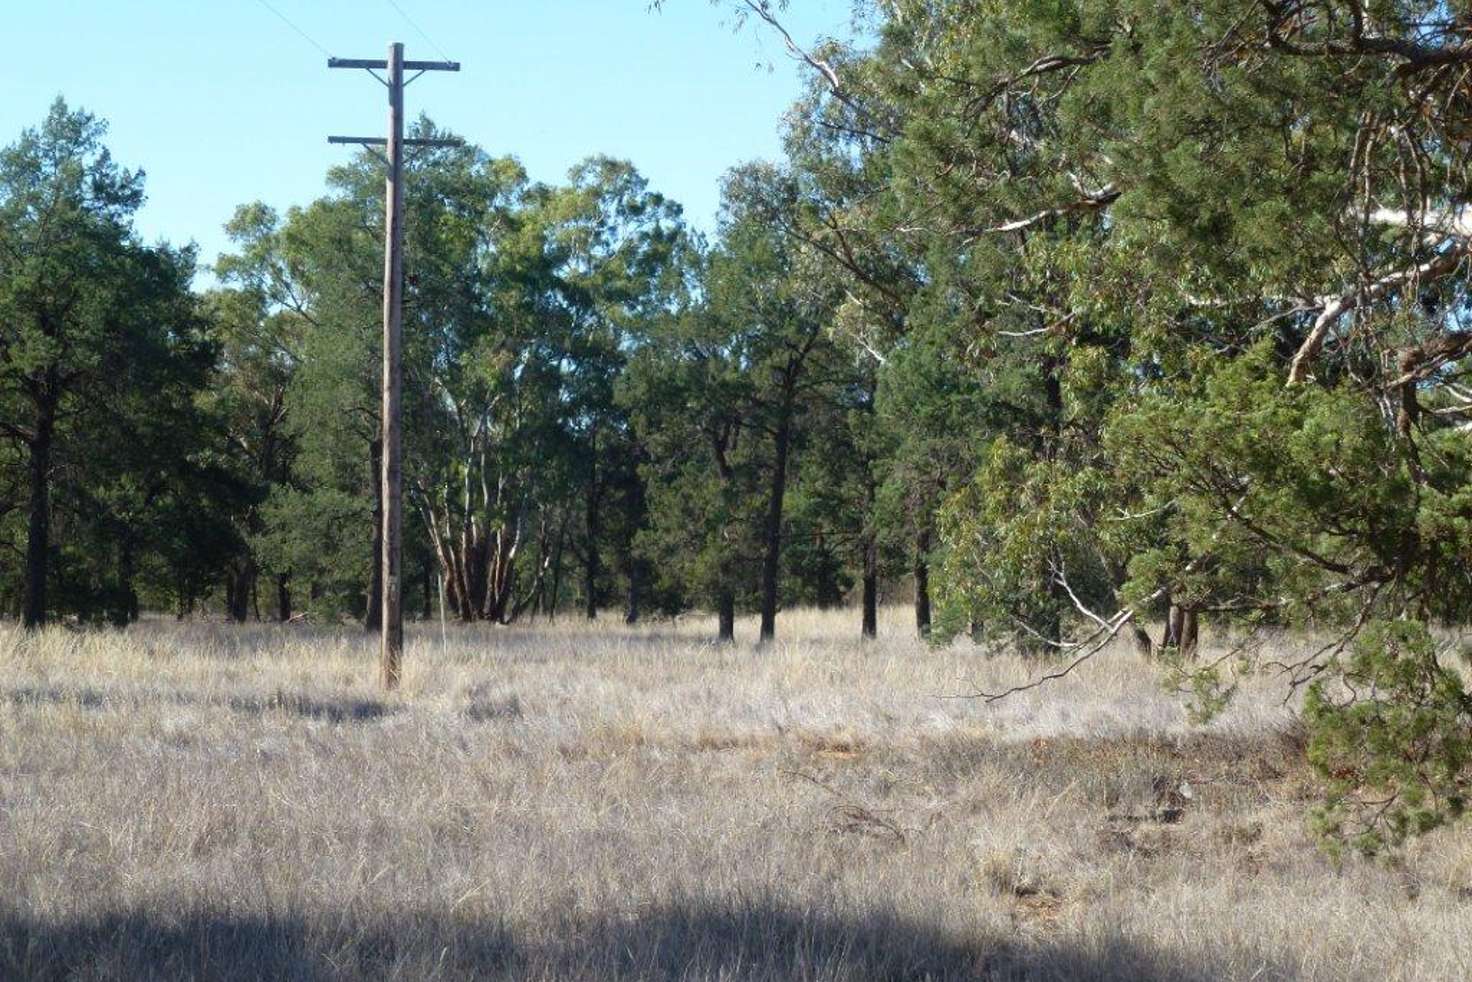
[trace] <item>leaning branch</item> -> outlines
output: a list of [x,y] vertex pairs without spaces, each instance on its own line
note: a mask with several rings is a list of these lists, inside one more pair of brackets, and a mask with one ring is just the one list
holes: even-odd
[[1472,242],[1458,239],[1443,242],[1443,250],[1432,258],[1412,268],[1385,275],[1361,289],[1355,289],[1339,295],[1326,295],[1319,298],[1315,306],[1320,311],[1311,329],[1292,359],[1288,380],[1289,385],[1300,384],[1306,380],[1311,364],[1321,353],[1329,333],[1344,315],[1366,304],[1378,301],[1405,286],[1439,278],[1453,272],[1472,252]]
[[1086,193],[1084,197],[1068,203],[1041,211],[1031,216],[988,227],[982,231],[986,234],[1004,233],[1025,230],[1037,225],[1074,213],[1096,211],[1106,208],[1117,200],[1123,193],[1111,182],[1095,192]]

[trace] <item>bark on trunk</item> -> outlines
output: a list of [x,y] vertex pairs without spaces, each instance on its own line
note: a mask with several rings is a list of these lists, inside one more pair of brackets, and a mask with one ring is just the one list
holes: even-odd
[[790,443],[792,407],[790,391],[785,397],[781,415],[774,438],[773,472],[764,531],[764,555],[762,571],[760,625],[759,639],[762,644],[774,640],[780,566],[781,530]]
[[864,639],[873,639],[877,637],[878,566],[877,561],[877,544],[872,534],[864,544],[864,561],[861,634]]
[[292,617],[292,603],[289,588],[289,578],[285,575],[278,575],[276,584],[277,590],[278,619],[282,624],[290,621]]
[[625,616],[624,620],[627,625],[633,625],[638,622],[640,615],[640,579],[638,562],[630,564],[629,569]]
[[550,597],[546,609],[549,622],[555,621],[560,598],[565,540],[565,526],[559,528],[558,538],[554,553],[552,568],[552,579],[550,589]]
[[133,542],[125,535],[119,551],[118,574],[119,580],[120,602],[119,609],[113,612],[114,623],[121,627],[137,622],[140,612],[140,604],[135,585],[136,565]]
[[929,585],[929,554],[931,543],[931,530],[928,524],[923,526],[917,536],[915,563],[913,572],[915,595],[914,601],[917,632],[921,638],[928,638],[931,632],[932,620],[932,612]]
[[1188,608],[1182,612],[1180,635],[1180,652],[1183,658],[1194,658],[1197,651],[1199,631],[1197,611],[1193,608]]
[[[732,428],[728,423],[710,434],[712,454],[724,494],[734,479],[734,472],[727,456],[727,449],[731,440]],[[729,585],[729,579],[724,579],[717,596],[718,625],[718,643],[734,643],[735,595]]]
[[23,607],[23,624],[26,629],[37,629],[45,625],[47,616],[47,583],[49,566],[50,502],[49,498],[51,458],[55,421],[55,398],[47,396],[37,408],[34,437],[30,442],[29,477],[29,513]]
[[1167,595],[1167,615],[1161,645],[1161,650],[1179,650],[1182,638],[1183,612]]
[[734,596],[729,590],[723,590],[719,595],[717,600],[718,612],[718,643],[734,643],[735,600]]
[[256,572],[253,560],[248,556],[244,559],[236,562],[227,573],[226,606],[226,613],[229,619],[237,623],[245,623],[249,618],[255,586]]
[[[598,484],[595,457],[591,465],[593,469],[590,478],[586,502],[586,542],[584,556],[585,617],[589,620],[596,620],[598,599],[597,584],[601,563],[598,547],[598,540],[601,533],[600,496]],[[596,441],[593,449],[596,455]]]

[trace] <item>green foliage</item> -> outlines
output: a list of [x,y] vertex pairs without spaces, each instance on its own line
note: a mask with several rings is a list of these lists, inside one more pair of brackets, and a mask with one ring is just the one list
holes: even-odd
[[1444,664],[1426,625],[1415,621],[1376,621],[1365,626],[1337,676],[1312,683],[1305,704],[1305,718],[1311,730],[1308,759],[1329,784],[1329,800],[1315,815],[1318,826],[1336,842],[1344,842],[1368,854],[1463,817],[1472,776],[1472,700],[1458,671]]
[[1,461],[12,468],[0,481],[11,497],[0,508],[0,546],[19,560],[3,565],[4,594],[33,598],[23,616],[34,625],[59,612],[90,622],[126,623],[137,616],[146,557],[171,555],[173,569],[159,571],[167,581],[183,573],[182,557],[170,548],[177,522],[200,503],[199,488],[208,483],[213,434],[195,399],[210,380],[217,349],[189,287],[195,266],[192,250],[141,244],[131,223],[143,200],[142,175],[118,167],[103,144],[105,124],[57,99],[45,121],[0,152],[0,420]]

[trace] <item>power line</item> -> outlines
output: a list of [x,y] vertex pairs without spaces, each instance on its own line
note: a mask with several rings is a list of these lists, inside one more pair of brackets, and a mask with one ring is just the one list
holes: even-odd
[[389,5],[393,7],[410,27],[438,53],[447,60],[452,60],[448,54],[434,41],[414,19],[409,16],[396,0],[385,0]]
[[292,30],[328,57],[333,57],[327,49],[275,7],[266,0],[256,0],[260,4],[277,17]]

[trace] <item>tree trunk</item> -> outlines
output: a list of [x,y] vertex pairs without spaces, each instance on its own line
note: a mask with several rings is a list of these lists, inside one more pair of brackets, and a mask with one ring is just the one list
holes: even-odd
[[29,513],[23,607],[23,626],[28,630],[44,627],[47,616],[47,583],[49,568],[50,536],[50,482],[51,456],[55,422],[56,399],[49,395],[38,405],[34,437],[29,443]]
[[625,624],[630,625],[636,624],[640,616],[640,576],[639,563],[635,561],[629,565],[625,618]]
[[242,560],[236,560],[227,572],[226,597],[226,613],[228,618],[237,623],[245,623],[249,618],[254,591],[255,573],[254,561],[248,555]]
[[550,597],[547,607],[547,615],[549,622],[554,621],[557,613],[561,591],[565,537],[565,524],[559,527],[557,543],[554,549],[552,568],[552,580],[550,590]]
[[717,598],[718,616],[718,643],[734,643],[735,600],[733,593],[728,590],[722,590]]
[[113,612],[114,625],[121,627],[129,625],[137,621],[140,614],[140,604],[135,585],[136,565],[134,547],[130,537],[125,532],[119,551],[118,571],[120,600],[118,609]]
[[373,515],[372,552],[364,622],[365,630],[371,633],[379,633],[382,625],[382,596],[383,524],[382,445],[381,438],[370,442],[371,479],[374,501]]
[[1182,609],[1172,601],[1167,594],[1167,616],[1161,646],[1162,651],[1169,650],[1179,651],[1181,646],[1184,615]]
[[289,588],[289,577],[283,574],[277,576],[277,595],[278,621],[285,624],[293,618],[292,603]]
[[921,638],[928,638],[931,632],[932,620],[931,600],[929,586],[929,556],[932,532],[928,522],[920,530],[917,536],[915,562],[913,573],[915,594],[914,601],[917,632]]
[[601,563],[598,548],[598,540],[601,533],[600,498],[595,463],[587,494],[586,507],[586,545],[584,556],[585,617],[589,620],[596,619],[598,602],[597,587]]
[[774,439],[773,471],[763,537],[765,550],[762,569],[760,623],[759,642],[764,643],[774,640],[780,566],[781,534],[791,430],[792,405],[790,391],[785,397]]
[[[1049,355],[1043,360],[1045,399],[1047,410],[1047,420],[1044,438],[1044,454],[1047,460],[1056,461],[1061,450],[1064,406],[1061,378],[1064,361],[1062,357]],[[1063,611],[1069,608],[1070,601],[1061,583],[1050,572],[1047,578],[1047,595],[1050,601],[1037,630],[1047,641],[1061,642],[1063,633]],[[1051,564],[1054,569],[1063,569],[1063,561],[1056,546],[1051,554]],[[1040,654],[1053,650],[1038,641],[1036,647]]]
[[872,533],[866,539],[864,546],[864,562],[862,592],[862,617],[861,636],[865,639],[877,638],[878,565],[877,560],[877,543]]
[[1179,642],[1181,655],[1185,658],[1194,658],[1196,654],[1199,633],[1198,626],[1198,614],[1194,608],[1186,608],[1182,614]]

